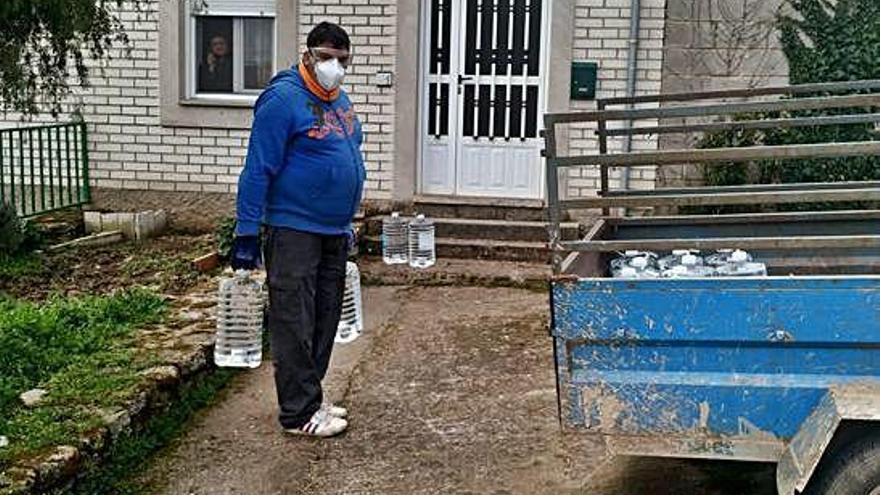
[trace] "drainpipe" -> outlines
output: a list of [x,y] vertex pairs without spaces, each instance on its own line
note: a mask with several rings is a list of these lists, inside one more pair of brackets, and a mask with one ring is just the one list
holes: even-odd
[[[631,8],[630,31],[628,43],[627,78],[626,93],[626,97],[630,98],[635,96],[636,84],[637,57],[638,53],[640,24],[641,17],[640,12],[641,0],[631,0]],[[630,180],[630,168],[626,167],[622,170],[621,183],[622,189],[628,189]],[[624,152],[628,153],[632,151],[633,139],[632,134],[626,134],[624,144]],[[633,126],[633,120],[628,120],[624,122],[625,129],[631,129]],[[631,109],[635,106],[631,103],[626,106]]]

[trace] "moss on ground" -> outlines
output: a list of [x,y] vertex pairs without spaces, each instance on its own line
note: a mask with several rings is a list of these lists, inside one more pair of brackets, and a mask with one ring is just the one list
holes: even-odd
[[173,402],[173,406],[167,408],[163,413],[153,416],[138,430],[121,435],[110,449],[106,456],[107,461],[99,465],[91,465],[74,488],[59,493],[59,495],[139,495],[150,492],[150,488],[142,485],[138,477],[149,465],[145,460],[172,442],[185,428],[195,414],[218,399],[219,393],[229,382],[236,372],[228,370],[217,370],[204,374],[183,387]]
[[44,266],[41,257],[35,254],[18,256],[4,256],[0,255],[0,279],[13,279],[21,277],[38,276],[44,273]]
[[[0,435],[8,437],[10,445],[0,450],[0,470],[15,459],[32,456],[51,446],[76,443],[81,436],[101,424],[100,409],[117,405],[133,394],[145,378],[138,373],[154,364],[148,357],[137,354],[133,345],[135,328],[161,320],[166,304],[154,293],[141,289],[133,289],[106,296],[89,296],[70,299],[53,298],[43,303],[22,302],[9,299],[0,300]],[[49,392],[36,407],[26,408],[18,400],[19,394],[37,386]]]

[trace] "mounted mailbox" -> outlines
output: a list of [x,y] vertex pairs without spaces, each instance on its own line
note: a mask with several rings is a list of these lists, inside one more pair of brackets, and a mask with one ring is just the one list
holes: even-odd
[[593,62],[573,62],[571,73],[571,100],[595,100],[596,94],[598,64]]

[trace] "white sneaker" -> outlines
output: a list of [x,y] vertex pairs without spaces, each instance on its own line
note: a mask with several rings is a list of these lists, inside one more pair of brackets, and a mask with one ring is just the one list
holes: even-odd
[[348,425],[346,420],[332,415],[323,409],[319,409],[311,418],[311,419],[300,428],[286,429],[285,432],[296,435],[301,435],[319,437],[331,437],[339,434],[346,430]]
[[339,418],[347,418],[348,414],[348,410],[346,408],[334,405],[334,403],[326,402],[322,404],[321,408],[325,411],[330,415]]

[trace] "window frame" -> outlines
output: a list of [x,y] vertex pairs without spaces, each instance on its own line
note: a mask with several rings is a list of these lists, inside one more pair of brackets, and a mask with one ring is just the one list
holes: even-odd
[[[248,14],[223,12],[202,12],[199,8],[186,8],[186,14],[184,34],[185,48],[183,57],[185,68],[184,96],[186,103],[197,104],[201,102],[213,102],[246,105],[254,105],[262,89],[244,89],[244,18],[272,18],[272,52],[271,57],[273,74],[278,71],[278,17],[277,12],[269,14],[257,11]],[[197,71],[196,67],[197,41],[197,22],[199,17],[230,17],[233,23],[232,32],[233,74],[233,92],[229,93],[212,92],[208,93],[197,91]]]

